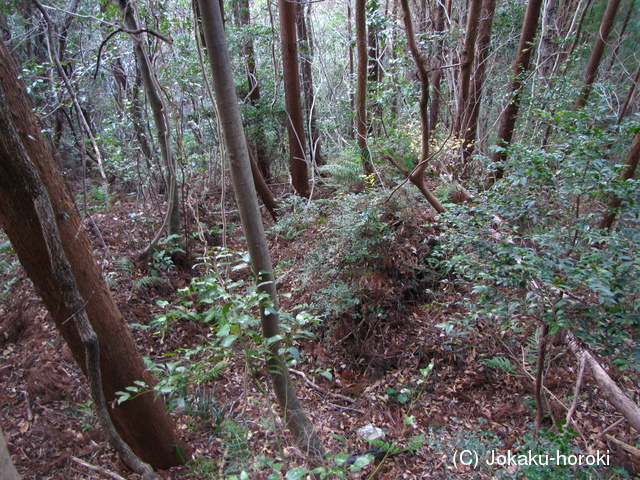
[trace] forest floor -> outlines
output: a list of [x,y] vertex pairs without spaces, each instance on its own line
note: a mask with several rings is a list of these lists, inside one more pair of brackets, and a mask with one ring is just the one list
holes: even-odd
[[[527,470],[523,465],[488,465],[492,454],[562,451],[581,455],[608,453],[609,467],[589,471],[593,478],[626,478],[615,469],[622,466],[632,475],[640,474],[640,461],[616,442],[635,444],[633,432],[599,393],[596,384],[585,375],[571,436],[548,432],[536,440],[533,434],[534,411],[532,374],[536,360],[525,347],[534,330],[524,325],[520,332],[495,332],[491,325],[478,324],[478,334],[452,338],[439,325],[461,311],[460,298],[471,287],[446,283],[435,294],[407,301],[406,270],[431,252],[425,239],[438,235],[417,211],[395,227],[398,234],[384,261],[357,280],[370,294],[356,307],[364,311],[372,304],[375,315],[336,315],[314,328],[315,337],[294,343],[301,355],[293,376],[299,396],[328,450],[334,453],[354,453],[371,447],[357,432],[369,424],[384,431],[385,441],[393,443],[396,454],[370,464],[348,478],[388,479],[507,478],[587,478],[577,468]],[[15,465],[25,479],[79,479],[132,478],[108,446],[93,414],[86,383],[29,282],[18,266],[0,274],[2,290],[0,309],[0,421]],[[164,479],[226,478],[245,469],[250,479],[279,478],[277,474],[304,462],[282,428],[274,398],[259,391],[270,389],[260,368],[249,370],[240,350],[215,378],[187,386],[187,404],[171,412],[185,441],[194,451],[189,465],[160,473]],[[157,273],[164,282],[145,286],[151,269],[144,265],[122,268],[124,258],[132,258],[150,236],[149,212],[126,196],[111,209],[92,214],[103,240],[93,231],[91,235],[114,294],[143,354],[158,362],[166,355],[206,343],[212,324],[181,318],[160,333],[147,326],[165,309],[157,301],[177,302],[177,291],[203,272],[200,267],[190,268],[204,247],[196,241],[188,245],[189,258]],[[547,428],[562,420],[570,404],[579,368],[574,358],[561,347],[551,347],[546,375]],[[316,286],[296,284],[296,263],[306,252],[308,238],[321,232],[307,231],[291,240],[269,234],[273,262],[290,266],[279,287],[292,295],[281,304],[283,309],[310,302]],[[516,367],[512,373],[489,367],[485,361],[497,357],[509,358]],[[610,367],[609,372],[631,395],[635,391],[632,382]],[[200,221],[212,228],[219,220],[200,208]],[[478,453],[479,465],[466,465],[463,456]],[[206,237],[210,244],[220,243],[216,235]],[[241,241],[233,241],[231,247],[242,251]],[[240,238],[238,225],[234,238]]]

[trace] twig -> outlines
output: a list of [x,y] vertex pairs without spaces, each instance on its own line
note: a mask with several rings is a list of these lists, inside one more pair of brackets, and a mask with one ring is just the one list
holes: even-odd
[[101,474],[101,475],[109,477],[115,480],[127,480],[121,476],[114,472],[108,470],[102,467],[96,466],[88,463],[78,458],[72,456],[70,459],[80,465],[88,469],[96,472]]
[[640,449],[637,448],[627,444],[616,438],[608,434],[607,433],[606,437],[613,442],[632,455],[638,458],[640,458]]
[[615,422],[611,425],[606,428],[598,435],[597,439],[601,439],[605,434],[611,431],[626,420],[625,419],[624,417],[622,417]]
[[541,426],[544,415],[544,404],[541,391],[544,386],[544,362],[546,351],[546,342],[545,340],[549,331],[549,326],[545,323],[542,327],[542,331],[538,346],[538,354],[534,390],[534,394],[537,412],[535,423],[535,428],[536,432],[540,431]]
[[586,363],[584,355],[580,358],[580,366],[578,376],[575,387],[573,401],[569,411],[566,417],[566,428],[568,429],[571,423],[573,414],[574,414],[577,407],[577,405],[581,387],[583,380],[585,368]]
[[339,394],[328,391],[319,386],[309,379],[304,372],[289,368],[290,372],[302,377],[303,381],[311,387],[322,393],[332,397],[338,399],[351,403],[355,403],[355,400],[349,397]]

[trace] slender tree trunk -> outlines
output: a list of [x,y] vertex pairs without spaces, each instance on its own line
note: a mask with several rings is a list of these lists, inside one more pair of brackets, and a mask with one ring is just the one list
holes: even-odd
[[[264,128],[263,114],[260,102],[261,96],[253,38],[247,35],[242,45],[247,73],[249,91],[248,96],[251,105],[260,112],[256,122],[252,126],[255,133],[253,140],[249,143],[255,148],[255,160],[262,177],[265,181],[271,179],[271,165]],[[239,26],[243,29],[249,29],[251,20],[249,0],[241,0],[234,3],[237,18]]]
[[[64,183],[32,112],[32,107],[23,84],[18,79],[18,71],[4,44],[0,41],[0,81],[22,142],[50,197],[67,258],[70,264],[80,292],[85,301],[87,314],[98,337],[102,354],[100,360],[103,388],[106,401],[110,405],[115,400],[117,391],[122,391],[139,380],[151,385],[156,381],[147,370],[124,320],[115,303],[92,255],[92,250],[75,206]],[[86,365],[84,348],[74,322],[67,321],[76,313],[65,308],[60,287],[55,281],[48,258],[48,249],[37,223],[26,215],[28,199],[0,175],[0,223],[12,242],[22,264],[36,287],[75,359],[86,374]],[[164,404],[149,393],[110,409],[109,413],[118,432],[138,456],[156,468],[164,469],[183,463],[185,458],[180,455],[181,447],[173,422],[167,414]],[[11,160],[0,154],[0,165]]]
[[356,40],[357,71],[356,76],[356,136],[364,171],[366,175],[375,175],[375,171],[368,146],[367,139],[368,135],[367,112],[366,108],[367,98],[368,70],[367,35],[366,28],[366,0],[355,0],[355,18]]
[[420,111],[421,129],[421,156],[417,166],[409,175],[409,179],[420,191],[438,213],[445,213],[445,209],[438,200],[428,188],[424,181],[424,173],[429,161],[429,138],[430,134],[428,109],[429,89],[428,79],[427,62],[424,56],[419,50],[414,31],[410,8],[407,0],[400,0],[404,15],[404,22],[408,41],[410,49],[418,70],[418,75],[421,86]]
[[321,153],[321,139],[319,130],[317,124],[315,105],[316,100],[314,89],[312,69],[313,55],[313,44],[311,34],[308,27],[308,16],[305,9],[310,8],[311,2],[297,2],[295,7],[296,13],[296,24],[299,43],[299,47],[301,62],[302,84],[302,89],[304,94],[306,115],[310,141],[310,148],[309,148],[312,165],[323,165]]
[[620,0],[609,0],[607,7],[603,16],[590,59],[585,72],[582,90],[576,102],[576,108],[581,108],[585,106],[596,78],[609,35],[615,22],[617,12],[620,4]]
[[[443,71],[442,67],[444,55],[444,40],[440,39],[437,43],[436,53],[432,59],[431,64],[432,71],[431,80],[433,93],[432,97],[430,110],[429,123],[431,130],[435,130],[438,122],[440,106],[442,96],[441,89]],[[436,5],[437,13],[434,32],[442,35],[445,30],[445,11],[444,0],[436,0]]]
[[[220,116],[220,120],[230,160],[232,177],[243,228],[251,259],[252,268],[256,273],[259,290],[268,293],[275,307],[277,305],[277,297],[272,265],[251,176],[251,168],[239,109],[235,97],[234,81],[225,38],[219,6],[216,0],[199,0],[202,22]],[[321,442],[298,400],[286,366],[278,352],[280,347],[279,341],[269,343],[268,340],[279,334],[279,322],[278,313],[268,312],[263,308],[261,312],[262,332],[270,351],[267,360],[267,370],[273,383],[276,396],[284,415],[285,421],[299,448],[308,455],[313,464],[323,463],[324,449]]]
[[617,55],[618,50],[624,38],[624,36],[629,25],[633,10],[635,6],[635,0],[631,0],[629,3],[628,9],[626,14],[619,34],[612,51],[609,56],[610,60],[608,67],[609,72],[612,69]]
[[[502,164],[507,158],[507,150],[512,140],[519,108],[520,98],[525,73],[527,72],[533,49],[532,48],[538,24],[542,4],[542,0],[529,0],[528,2],[517,52],[512,71],[512,76],[509,87],[510,101],[502,113],[497,143],[498,148],[492,157],[492,162]],[[504,166],[499,164],[491,180],[502,179],[504,172]]]
[[[631,148],[627,157],[626,164],[620,175],[620,179],[623,181],[627,181],[633,178],[640,158],[640,133],[637,133],[633,141]],[[599,229],[606,229],[610,231],[615,220],[616,214],[622,202],[620,198],[614,197],[608,203],[608,208],[598,226]]]
[[470,159],[474,151],[478,127],[478,121],[482,97],[482,91],[485,79],[486,63],[489,56],[490,44],[496,0],[483,0],[481,18],[478,31],[477,50],[475,69],[469,100],[466,111],[464,125],[467,127],[463,133],[463,160],[466,162]]
[[[349,67],[349,78],[353,80],[355,73],[354,48],[352,25],[352,17],[351,0],[346,0],[347,6],[347,33],[349,42],[348,43]],[[355,115],[350,115],[349,126],[349,138],[353,139],[357,136],[355,125]],[[356,112],[356,99],[352,89],[350,89],[350,112]]]
[[467,25],[463,49],[460,56],[460,69],[458,85],[458,109],[454,129],[454,133],[455,137],[462,137],[468,127],[464,124],[464,120],[469,100],[469,95],[471,74],[474,62],[475,52],[475,45],[477,37],[478,27],[482,4],[482,0],[471,0],[467,20]]
[[549,88],[554,62],[554,55],[556,52],[556,44],[558,36],[557,21],[557,15],[559,0],[546,0],[543,13],[542,31],[537,64],[542,81],[545,86]]
[[305,154],[306,146],[302,109],[298,59],[297,41],[295,17],[295,3],[291,0],[279,0],[279,17],[282,49],[283,71],[287,120],[287,129],[289,141],[290,168],[291,182],[297,194],[307,198],[310,194],[308,167]]
[[[143,38],[140,33],[130,34],[133,41],[134,51],[153,116],[163,161],[167,170],[167,182],[168,186],[167,199],[167,213],[164,223],[148,248],[154,248],[166,228],[169,235],[180,235],[180,211],[179,190],[177,184],[176,162],[171,147],[171,136],[167,108],[160,95],[160,89],[155,72],[143,44]],[[139,32],[140,28],[132,5],[129,0],[118,0],[118,6],[123,16],[126,27],[133,32]]]

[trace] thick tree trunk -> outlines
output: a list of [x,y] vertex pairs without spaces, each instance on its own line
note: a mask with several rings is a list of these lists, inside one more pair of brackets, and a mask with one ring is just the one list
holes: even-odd
[[615,22],[617,12],[620,4],[620,0],[609,0],[608,4],[602,19],[600,26],[585,73],[583,85],[581,92],[576,102],[576,108],[581,108],[585,106],[596,78],[609,35]]
[[[85,300],[87,313],[100,342],[102,382],[106,400],[110,405],[116,398],[115,392],[123,390],[138,380],[151,384],[155,383],[137,350],[125,320],[120,313],[92,255],[92,250],[75,206],[64,183],[32,112],[32,107],[23,84],[18,79],[18,71],[4,44],[0,42],[0,81],[22,142],[50,197],[67,257],[73,271],[80,293]],[[86,374],[86,365],[84,348],[74,322],[67,321],[76,314],[63,307],[64,303],[60,289],[53,276],[46,243],[38,226],[29,215],[29,197],[19,190],[19,186],[0,175],[0,223],[12,242],[21,262],[34,284],[77,362]],[[168,468],[185,462],[179,451],[179,440],[173,423],[161,401],[155,401],[151,393],[110,409],[110,415],[117,430],[138,456],[156,468]],[[1,155],[0,165],[11,160]]]
[[363,168],[366,175],[375,175],[375,171],[368,146],[367,138],[368,134],[367,114],[366,110],[368,82],[368,61],[365,0],[355,0],[356,53],[357,61],[356,86],[356,131],[357,141],[360,152]]
[[[497,143],[498,148],[491,158],[493,162],[502,164],[507,158],[507,149],[511,143],[519,110],[520,96],[525,74],[528,69],[532,53],[532,47],[538,24],[542,4],[542,0],[529,0],[526,11],[518,48],[512,71],[512,76],[509,87],[510,101],[502,113]],[[502,178],[504,173],[504,165],[499,165],[493,175],[492,181]]]
[[467,20],[467,25],[463,49],[460,56],[460,69],[458,85],[458,107],[456,119],[454,127],[454,134],[457,138],[463,136],[468,127],[464,124],[464,120],[469,100],[470,81],[472,72],[475,54],[475,45],[477,37],[479,19],[481,10],[482,0],[471,0]]
[[463,133],[463,160],[466,162],[470,159],[474,151],[477,134],[479,113],[482,99],[482,91],[485,79],[486,63],[489,56],[489,52],[490,44],[496,0],[484,0],[482,5],[481,18],[478,30],[476,65],[468,103],[466,111],[464,125],[467,127]]
[[[232,178],[239,210],[253,270],[257,275],[258,289],[269,294],[273,305],[277,307],[277,297],[272,265],[256,197],[254,185],[251,178],[251,167],[239,110],[235,97],[234,81],[225,38],[219,6],[216,0],[199,0],[199,4],[203,27],[220,116],[220,121],[230,160]],[[298,400],[285,363],[279,354],[280,342],[266,342],[270,351],[267,360],[267,371],[273,383],[275,393],[286,423],[300,449],[307,454],[313,465],[324,461],[324,449],[321,442]],[[261,315],[262,336],[267,340],[279,334],[279,317],[277,313],[269,313],[262,308]]]
[[305,154],[306,144],[302,111],[301,95],[299,74],[295,11],[295,3],[290,0],[279,0],[281,42],[282,48],[283,71],[287,120],[287,128],[289,143],[290,169],[291,181],[296,193],[303,197],[308,197],[310,193],[308,167]]
[[[11,113],[7,107],[4,88],[0,88],[0,154],[5,159],[0,164],[0,172],[5,183],[0,185],[0,199],[9,192],[18,194],[20,204],[23,208],[22,213],[30,220],[44,242],[47,250],[47,262],[53,276],[53,280],[59,289],[62,302],[60,309],[73,312],[73,316],[67,320],[75,324],[85,351],[86,364],[85,368],[96,415],[110,443],[125,464],[142,475],[143,480],[158,480],[151,467],[139,459],[117,433],[109,415],[102,387],[100,367],[100,351],[98,338],[89,321],[85,306],[85,301],[78,291],[77,283],[65,254],[52,205],[48,194],[20,139]],[[5,187],[12,184],[12,188]]]

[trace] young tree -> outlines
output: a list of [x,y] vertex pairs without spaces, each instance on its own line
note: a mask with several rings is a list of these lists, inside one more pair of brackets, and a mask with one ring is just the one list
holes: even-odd
[[[36,120],[24,86],[18,79],[19,72],[4,44],[0,41],[0,82],[23,146],[36,169],[52,203],[65,252],[84,301],[87,314],[98,337],[102,354],[100,360],[103,390],[107,403],[111,404],[116,398],[116,392],[133,385],[136,380],[152,385],[155,381],[148,371],[135,345],[125,320],[119,311],[92,255],[92,250],[76,208]],[[9,237],[22,264],[37,289],[76,361],[86,374],[85,350],[75,323],[68,321],[77,313],[66,309],[63,295],[52,271],[47,244],[37,221],[31,216],[30,199],[20,189],[24,187],[0,175],[0,224]],[[183,463],[185,459],[180,454],[180,442],[172,420],[167,414],[165,405],[150,393],[110,409],[109,413],[118,432],[140,458],[156,468],[167,468]],[[5,165],[13,159],[0,151],[0,165]]]
[[[509,86],[510,101],[503,111],[501,117],[497,143],[498,148],[491,158],[494,163],[503,163],[507,157],[507,150],[512,140],[519,108],[521,92],[524,80],[524,75],[528,70],[533,48],[533,43],[537,29],[542,3],[542,0],[529,0],[528,2],[519,43],[515,60],[513,64],[512,75]],[[492,180],[502,179],[504,172],[504,167],[500,164],[493,175]]]
[[307,198],[310,194],[308,168],[305,155],[306,145],[304,130],[299,74],[295,11],[295,2],[290,0],[279,0],[279,15],[282,52],[286,110],[287,116],[287,128],[289,143],[290,169],[291,181],[296,193],[301,196]]
[[216,0],[198,0],[199,7],[220,117],[220,121],[230,161],[232,177],[242,224],[251,260],[252,269],[257,278],[258,289],[268,294],[274,307],[270,309],[261,308],[261,319],[262,333],[269,350],[267,358],[267,370],[273,384],[275,393],[286,423],[300,449],[307,454],[312,464],[318,464],[324,461],[324,449],[320,440],[297,398],[288,369],[279,351],[281,342],[272,340],[279,335],[279,317],[277,313],[277,295],[272,264],[252,179],[250,161],[245,139],[240,113],[236,99],[236,94],[219,4]]

